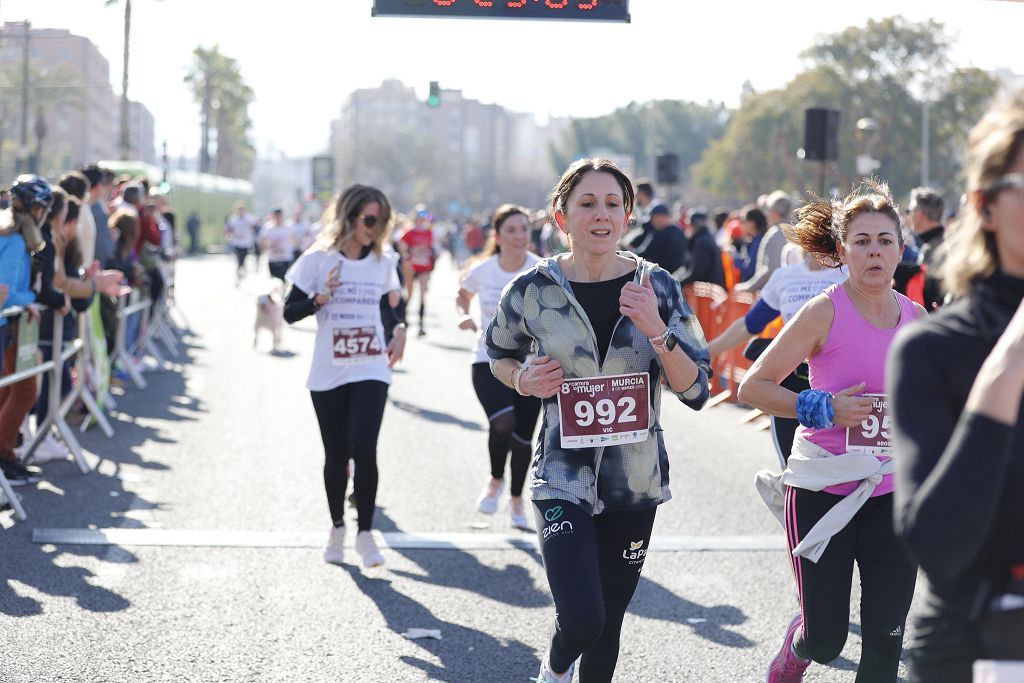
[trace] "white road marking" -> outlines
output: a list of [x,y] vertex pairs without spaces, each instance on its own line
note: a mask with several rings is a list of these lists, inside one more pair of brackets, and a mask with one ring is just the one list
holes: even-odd
[[[118,528],[98,529],[38,528],[33,530],[33,541],[39,543],[85,545],[213,547],[286,548],[320,548],[324,542],[324,532],[257,531],[205,529],[130,529]],[[532,533],[420,533],[376,532],[380,540],[391,549],[475,550],[537,549],[537,539]],[[774,551],[786,548],[783,535],[734,536],[656,536],[651,541],[651,551],[658,552],[751,551]]]

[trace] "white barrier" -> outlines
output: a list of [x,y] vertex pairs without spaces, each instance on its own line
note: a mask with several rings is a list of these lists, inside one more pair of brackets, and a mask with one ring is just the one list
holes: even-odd
[[[103,392],[103,405],[114,407],[115,403],[100,380],[108,369],[100,366],[92,351],[94,332],[92,318],[87,312],[79,315],[79,337],[69,344],[63,342],[63,316],[54,313],[52,360],[32,364],[30,368],[0,378],[0,388],[49,372],[49,408],[47,416],[28,443],[23,457],[27,460],[53,427],[60,434],[83,474],[92,470],[83,455],[80,444],[64,418],[80,398],[107,438],[115,432],[90,388],[90,384]],[[128,299],[135,289],[124,287],[118,296],[117,323],[114,349],[109,361],[117,360],[139,389],[148,386],[133,362],[132,353],[149,353],[162,367],[166,362],[155,342],[159,340],[171,357],[178,357],[178,339],[181,333],[171,316],[173,305],[173,275],[168,280],[166,303],[160,301],[154,306],[148,297],[129,304]],[[0,491],[9,502],[18,520],[25,520],[28,514],[6,478],[0,470]],[[65,399],[61,399],[63,365],[73,357],[76,363],[77,381]],[[126,344],[126,322],[133,313],[141,316],[139,338],[131,350]],[[26,312],[22,307],[11,307],[0,312],[11,323]],[[89,425],[85,420],[80,428],[83,433]]]
[[[28,445],[26,453],[30,454],[46,435],[51,425],[55,426],[71,451],[81,471],[87,474],[91,469],[83,456],[78,442],[64,418],[72,402],[61,405],[61,396],[62,370],[64,362],[79,353],[83,346],[81,340],[77,340],[65,349],[63,343],[63,316],[54,313],[53,336],[53,349],[51,360],[38,363],[29,368],[0,378],[0,387],[8,386],[49,372],[49,409],[47,417],[37,430],[33,438]],[[2,472],[0,470],[0,487],[19,520],[28,518],[19,498]],[[24,309],[13,307],[0,312],[0,316],[6,317],[10,324],[14,318],[25,314]]]

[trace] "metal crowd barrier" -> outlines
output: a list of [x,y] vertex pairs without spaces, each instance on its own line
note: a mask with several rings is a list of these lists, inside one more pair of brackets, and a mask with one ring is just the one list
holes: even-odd
[[[92,418],[109,439],[115,432],[90,387],[95,386],[105,392],[102,397],[104,405],[114,408],[115,403],[100,378],[110,369],[101,367],[92,350],[95,331],[90,313],[78,315],[80,336],[68,345],[63,342],[63,316],[54,314],[52,359],[0,378],[0,387],[8,386],[24,380],[50,373],[48,390],[50,407],[46,418],[37,428],[26,449],[26,460],[54,426],[57,429],[83,474],[91,471],[77,439],[65,418],[77,400],[81,399]],[[135,366],[132,357],[134,353],[148,353],[162,368],[166,361],[155,342],[160,341],[169,355],[175,359],[180,354],[177,347],[179,331],[170,314],[173,305],[162,302],[153,305],[148,297],[132,303],[127,302],[134,289],[125,286],[119,294],[117,316],[118,320],[114,350],[110,358],[111,366],[117,359],[139,389],[148,386]],[[4,475],[0,471],[0,490],[13,508],[16,518],[23,521],[28,517],[23,505]],[[67,396],[61,401],[62,371],[64,363],[75,358],[77,380]],[[126,340],[126,320],[135,313],[142,316],[139,337],[135,345],[129,349]],[[10,307],[0,311],[0,317],[6,317],[10,324],[26,312],[23,307]],[[89,426],[88,420],[80,426],[83,433]]]
[[[83,456],[81,448],[70,427],[64,419],[73,402],[72,397],[78,398],[74,390],[62,405],[61,398],[62,370],[64,362],[80,353],[84,345],[81,339],[77,339],[66,347],[63,343],[63,317],[55,313],[53,328],[53,349],[51,360],[44,361],[24,370],[0,378],[0,387],[5,387],[49,372],[49,407],[48,414],[42,425],[38,427],[26,450],[27,455],[31,454],[53,426],[57,428],[83,474],[90,472],[91,468]],[[17,519],[24,520],[28,517],[19,498],[15,493],[4,475],[0,471],[0,488],[14,510]],[[13,307],[0,311],[0,315],[7,318],[9,323],[16,317],[24,315],[24,308]],[[78,392],[82,396],[87,390],[80,381]]]

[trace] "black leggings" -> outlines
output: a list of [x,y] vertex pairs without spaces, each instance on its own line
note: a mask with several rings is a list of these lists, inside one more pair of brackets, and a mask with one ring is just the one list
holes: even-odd
[[[783,468],[785,468],[791,453],[796,431],[800,425],[796,418],[783,418],[771,416],[771,430],[774,444]],[[810,388],[809,382],[807,378],[808,372],[807,364],[803,363],[781,382],[781,386],[798,394]]]
[[378,482],[378,470],[376,458],[377,441],[382,421],[389,385],[381,381],[370,380],[342,385],[331,390],[310,392],[319,424],[325,452],[324,479],[330,514],[335,527],[344,524],[345,496],[348,480],[348,460],[355,462],[355,491],[359,531],[371,530]]
[[[850,523],[833,537],[817,563],[801,557],[792,557],[803,616],[803,630],[794,641],[794,649],[801,657],[821,663],[830,662],[840,655],[848,636],[853,564],[857,561],[861,582],[861,612],[862,652],[856,679],[858,683],[896,682],[907,616],[913,596],[917,569],[894,535],[892,494],[869,498]],[[786,491],[786,526],[789,549],[795,547],[825,513],[841,500],[842,496],[790,487]]]
[[472,364],[472,381],[477,396],[489,419],[489,432],[488,445],[491,467],[491,477],[503,480],[507,456],[511,453],[510,464],[511,477],[510,492],[512,496],[521,496],[531,458],[533,436],[542,401],[535,397],[519,395],[495,378],[486,362]]
[[592,516],[573,503],[559,500],[534,501],[535,515],[545,569],[556,610],[555,630],[551,643],[549,662],[554,672],[563,673],[581,655],[579,683],[606,683],[611,682],[618,656],[620,633],[624,615],[637,586],[650,540],[657,507],[633,511],[610,512]]

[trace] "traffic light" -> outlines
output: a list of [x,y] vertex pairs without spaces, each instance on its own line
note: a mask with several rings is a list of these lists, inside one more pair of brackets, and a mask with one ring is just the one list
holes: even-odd
[[665,154],[661,154],[656,157],[656,179],[659,184],[673,185],[679,182],[678,166],[678,155],[670,152]]
[[429,94],[427,101],[427,105],[432,108],[438,108],[441,104],[441,96],[439,84],[437,81],[430,81]]

